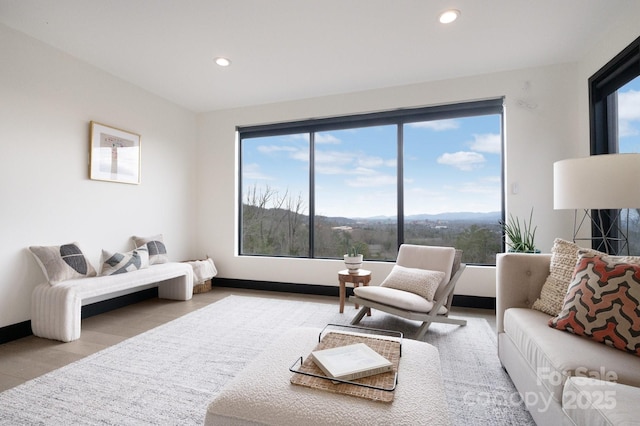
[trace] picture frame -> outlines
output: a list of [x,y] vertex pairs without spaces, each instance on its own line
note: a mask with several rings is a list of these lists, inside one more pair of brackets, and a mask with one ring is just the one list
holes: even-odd
[[140,144],[141,136],[137,134],[93,121],[90,121],[90,149],[89,176],[91,180],[96,180],[132,184],[140,184],[141,148]]

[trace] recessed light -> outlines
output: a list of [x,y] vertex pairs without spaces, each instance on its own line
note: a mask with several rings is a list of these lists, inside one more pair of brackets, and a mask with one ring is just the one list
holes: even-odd
[[447,10],[440,14],[439,18],[439,22],[446,24],[454,22],[460,15],[460,10],[451,9]]
[[226,67],[230,65],[231,63],[232,62],[228,59],[223,57],[218,57],[216,58],[215,59],[215,63],[220,66],[222,67]]

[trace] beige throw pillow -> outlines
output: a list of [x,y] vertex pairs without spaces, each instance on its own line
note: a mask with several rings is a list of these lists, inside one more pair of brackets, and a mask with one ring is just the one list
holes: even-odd
[[425,298],[429,301],[432,301],[436,291],[445,276],[445,272],[403,267],[395,264],[391,272],[383,282],[381,286],[405,291],[413,293]]
[[149,237],[132,236],[135,248],[146,246],[149,254],[149,264],[151,265],[165,263],[169,261],[166,247],[164,243],[162,234],[160,234]]
[[561,312],[564,300],[576,266],[579,257],[578,250],[586,250],[592,253],[603,254],[595,250],[584,249],[576,244],[556,237],[551,252],[550,273],[542,287],[540,296],[534,303],[532,308],[551,315],[556,316]]
[[47,280],[52,286],[64,281],[73,279],[96,276],[96,271],[81,250],[77,242],[56,246],[32,246],[28,248],[41,268]]

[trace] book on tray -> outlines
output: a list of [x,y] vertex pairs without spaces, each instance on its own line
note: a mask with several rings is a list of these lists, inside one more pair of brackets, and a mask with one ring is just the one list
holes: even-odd
[[323,350],[319,350],[311,352],[311,357],[315,364],[329,377],[344,380],[352,380],[370,376],[394,370],[393,369],[393,364],[388,360],[364,343],[357,343]]

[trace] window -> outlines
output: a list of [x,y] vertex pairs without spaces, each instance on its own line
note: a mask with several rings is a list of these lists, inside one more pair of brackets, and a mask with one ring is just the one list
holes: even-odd
[[241,255],[257,255],[325,258],[340,258],[351,247],[356,246],[367,260],[396,260],[398,245],[404,242],[415,244],[453,246],[464,250],[463,262],[479,264],[495,264],[495,255],[503,249],[500,221],[503,217],[502,182],[502,98],[478,102],[267,125],[238,128],[240,147],[239,241]]
[[[591,155],[615,153],[640,153],[640,38],[638,38],[594,75],[589,80],[590,100]],[[608,229],[610,239],[614,241],[618,238],[617,227],[611,225],[619,216],[622,229],[628,226],[629,250],[630,255],[640,255],[640,209],[626,210],[606,210],[602,216],[603,229]],[[593,247],[601,250],[603,245],[596,227],[592,231],[594,236]],[[625,255],[628,251],[620,244],[612,250]]]

